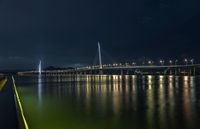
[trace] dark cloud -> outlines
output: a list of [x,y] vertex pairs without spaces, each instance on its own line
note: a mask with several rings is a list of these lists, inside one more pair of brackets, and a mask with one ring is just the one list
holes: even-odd
[[100,41],[104,50],[114,59],[117,60],[133,59],[146,56],[154,58],[161,57],[169,58],[174,57],[181,57],[182,55],[186,55],[198,58],[199,39],[200,21],[200,2],[193,0],[188,1],[186,0],[179,1],[169,0],[147,0],[92,0],[20,0],[16,1],[12,0],[0,0],[0,49],[1,61],[0,65],[1,69],[18,68],[26,68],[33,67],[39,59],[43,59],[49,65],[63,65],[61,66],[88,64],[92,63],[95,57],[97,46],[97,42]]

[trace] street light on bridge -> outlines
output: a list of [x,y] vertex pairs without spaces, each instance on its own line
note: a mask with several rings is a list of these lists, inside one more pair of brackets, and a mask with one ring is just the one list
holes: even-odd
[[178,62],[178,61],[176,58],[175,63],[176,66]]
[[188,59],[185,59],[184,61],[186,64],[187,66],[188,64]]
[[150,65],[154,64],[153,63],[153,61],[149,60],[148,63]]
[[160,64],[163,65],[164,65],[164,60],[160,60]]
[[125,66],[129,66],[129,63],[125,63]]
[[192,65],[194,64],[194,59],[192,59],[190,60]]
[[119,65],[116,63],[113,64],[114,68],[115,67]]
[[171,60],[169,60],[169,64],[172,65],[173,63],[173,61]]
[[135,65],[137,64],[134,62],[132,62],[133,67]]

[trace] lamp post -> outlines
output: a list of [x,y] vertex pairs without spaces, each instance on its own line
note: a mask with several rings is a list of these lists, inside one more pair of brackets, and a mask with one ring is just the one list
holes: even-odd
[[173,63],[173,61],[171,60],[169,60],[169,64],[172,65]]
[[149,60],[148,63],[150,65],[154,64],[153,63],[153,62]]
[[175,60],[175,65],[177,65],[178,61],[179,60]]
[[163,65],[164,65],[164,60],[160,60],[160,64]]
[[192,59],[190,60],[192,65],[194,64],[194,59]]
[[187,66],[188,64],[188,59],[185,59],[184,61],[186,64]]
[[[191,59],[190,61],[193,66],[194,64],[194,59]],[[195,76],[195,67],[193,67],[193,76]],[[192,72],[191,73],[192,75]]]
[[134,62],[132,62],[132,65],[135,66],[137,64]]

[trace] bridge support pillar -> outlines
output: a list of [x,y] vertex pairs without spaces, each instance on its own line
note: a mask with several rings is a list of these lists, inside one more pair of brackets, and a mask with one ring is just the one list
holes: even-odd
[[179,67],[178,72],[178,74],[181,74],[181,69]]
[[126,74],[129,75],[129,71],[127,70]]
[[171,69],[170,68],[170,73],[168,74],[172,75],[172,73],[173,73]]
[[193,71],[193,76],[197,75],[196,74],[196,70],[194,66]]
[[100,76],[101,75],[103,74],[103,70],[101,68],[99,71]]
[[124,74],[122,69],[120,72],[121,76],[125,75]]
[[121,70],[121,75],[122,85],[126,84],[125,83],[125,77],[124,72],[125,71]]
[[190,68],[189,73],[190,76],[193,75],[192,68],[191,70]]

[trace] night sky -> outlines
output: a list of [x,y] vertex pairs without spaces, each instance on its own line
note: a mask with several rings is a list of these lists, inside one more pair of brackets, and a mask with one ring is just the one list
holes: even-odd
[[192,57],[200,60],[199,54],[200,46],[200,0],[0,0],[0,69],[14,69],[33,68],[38,64],[38,60],[41,59],[45,65],[68,66],[73,66],[93,64],[97,50],[97,42],[100,41],[102,48],[106,55],[116,61],[122,61],[136,59],[146,57],[155,59],[162,58],[172,59],[184,57]]

